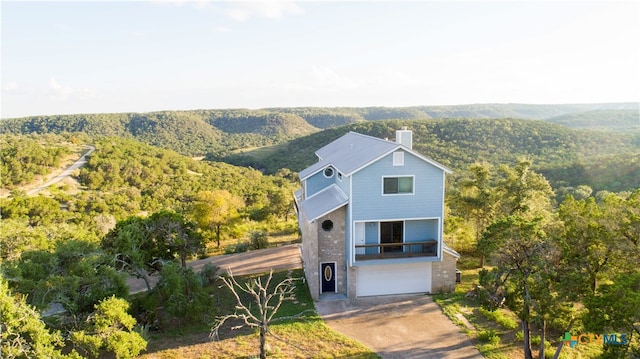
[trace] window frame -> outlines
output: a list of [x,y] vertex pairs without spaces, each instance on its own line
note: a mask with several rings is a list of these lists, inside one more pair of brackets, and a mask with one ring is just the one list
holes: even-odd
[[[382,176],[381,187],[381,192],[383,196],[387,196],[408,195],[414,195],[416,191],[415,184],[415,175],[394,175],[392,176]],[[385,179],[389,179],[392,178],[397,178],[397,192],[393,192],[385,193]],[[411,178],[411,186],[412,192],[400,192],[400,178]]]
[[[331,166],[327,166],[329,167],[324,168],[322,172],[324,177],[327,178],[333,178],[335,174],[335,169]],[[327,171],[330,171],[331,175],[327,175]]]

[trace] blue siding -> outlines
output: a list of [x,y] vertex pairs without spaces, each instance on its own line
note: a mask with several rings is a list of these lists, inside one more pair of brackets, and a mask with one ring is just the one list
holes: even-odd
[[[443,182],[444,172],[440,169],[425,162],[409,153],[405,153],[404,166],[393,166],[392,153],[376,161],[353,175],[353,181],[351,199],[353,220],[388,220],[410,218],[442,217],[443,196]],[[399,176],[402,175],[414,175],[414,194],[390,195],[382,196],[382,177],[387,176]]]
[[438,229],[438,219],[427,219],[428,220],[405,221],[405,242],[417,242],[429,240],[439,240]]
[[323,175],[323,171],[319,171],[319,172],[310,177],[306,181],[306,198],[307,198],[327,187],[334,183],[335,177],[336,175],[330,178],[328,178]]
[[344,176],[343,174],[342,180],[338,179],[337,174],[336,172],[335,179],[335,183],[347,196],[348,197],[350,196],[349,183],[350,177]]
[[378,244],[379,242],[379,238],[378,229],[379,227],[378,222],[366,222],[365,227],[365,243],[368,244]]

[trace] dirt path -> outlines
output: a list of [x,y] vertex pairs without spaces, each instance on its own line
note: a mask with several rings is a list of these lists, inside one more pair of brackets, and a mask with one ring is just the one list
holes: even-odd
[[36,188],[32,189],[27,192],[27,195],[35,195],[42,190],[54,184],[58,183],[64,179],[72,174],[75,170],[80,168],[87,163],[87,158],[96,148],[92,146],[88,145],[85,147],[89,150],[85,153],[75,162],[69,167],[59,174],[48,181],[42,185]]
[[[197,273],[202,270],[205,264],[210,263],[219,267],[221,272],[230,269],[234,275],[242,275],[262,273],[272,270],[298,269],[302,267],[299,245],[297,244],[283,246],[228,255],[216,256],[190,262],[186,265],[191,268]],[[131,294],[145,291],[147,290],[145,282],[141,279],[134,278],[130,277],[127,281]],[[159,281],[159,276],[153,276],[151,282],[153,287]]]

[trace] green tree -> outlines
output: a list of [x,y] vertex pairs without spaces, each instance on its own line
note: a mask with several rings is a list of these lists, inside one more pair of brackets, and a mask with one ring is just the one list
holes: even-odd
[[[452,196],[452,202],[458,215],[472,220],[475,234],[476,243],[478,243],[483,232],[491,222],[496,212],[497,197],[495,185],[492,182],[490,165],[486,163],[476,163],[469,168],[469,176],[459,181]],[[485,266],[485,254],[481,255],[481,267]]]
[[147,230],[149,233],[149,238],[154,242],[158,252],[167,252],[174,253],[179,257],[182,267],[186,269],[186,261],[188,257],[200,252],[204,251],[204,244],[201,235],[195,231],[195,225],[186,221],[183,216],[172,211],[163,210],[155,213],[145,220]]
[[213,300],[203,286],[201,278],[193,272],[192,268],[183,268],[175,263],[170,262],[165,264],[160,272],[160,281],[142,301],[142,306],[147,312],[148,317],[162,327],[167,327],[178,322],[201,323],[210,323],[216,308],[212,310]]
[[[554,273],[548,270],[549,263],[557,262],[555,244],[547,235],[546,229],[552,223],[551,202],[552,189],[544,177],[531,170],[531,161],[522,158],[513,168],[504,166],[501,168],[502,178],[498,183],[499,215],[486,229],[477,245],[480,251],[492,259],[492,263],[496,265],[495,277],[502,278],[498,287],[504,286],[508,291],[507,299],[517,312],[523,324],[525,358],[532,358],[530,335],[530,322],[536,318],[542,321],[544,328],[546,324],[546,317],[557,302],[554,298],[552,284],[554,280]],[[544,348],[540,348],[540,355],[544,356]]]
[[640,339],[640,330],[637,325],[640,321],[640,271],[636,267],[635,271],[618,274],[612,278],[613,282],[601,285],[596,293],[587,297],[584,303],[587,311],[583,316],[583,321],[587,330],[597,333],[622,333],[626,334],[627,345],[622,346],[622,354],[612,346],[605,346],[605,350],[613,353],[615,357],[623,357],[630,348],[634,356],[640,355]]
[[151,291],[150,273],[155,271],[154,262],[158,259],[163,258],[163,254],[167,257],[166,253],[161,253],[151,239],[144,219],[139,217],[131,217],[125,220],[117,222],[115,228],[110,231],[101,241],[101,246],[106,252],[112,256],[112,261],[114,268],[128,272],[136,277],[144,280],[148,291]]
[[[540,219],[528,220],[518,216],[509,216],[493,222],[484,233],[481,239],[481,243],[491,243],[491,258],[496,267],[493,274],[502,279],[500,283],[507,288],[510,303],[514,308],[522,322],[525,359],[533,358],[531,347],[530,325],[535,316],[534,309],[538,303],[538,309],[544,309],[552,295],[548,286],[549,278],[545,269],[549,264],[554,262],[554,249],[544,230]],[[542,350],[540,359],[544,359],[544,350]],[[544,341],[540,344],[544,347]]]
[[233,195],[225,190],[217,190],[213,191],[205,191],[198,193],[197,197],[192,209],[192,214],[195,220],[201,228],[211,230],[215,232],[218,248],[220,245],[220,240],[222,227],[226,226],[239,217],[239,211],[244,205],[243,201],[238,197]]
[[95,311],[88,317],[86,328],[82,330],[71,333],[71,338],[75,347],[89,356],[94,358],[98,358],[102,349],[114,353],[116,358],[121,359],[135,358],[140,352],[146,349],[147,343],[141,335],[134,330],[137,320],[127,313],[130,304],[125,300],[114,296],[103,300],[99,303],[95,305]]
[[551,213],[551,197],[553,194],[553,190],[550,184],[542,175],[537,173],[532,170],[532,161],[529,159],[519,159],[514,167],[502,166],[500,170],[503,178],[498,182],[499,200],[499,208],[500,214],[504,216],[519,215],[529,219],[540,217],[548,219]]
[[[65,358],[60,349],[65,344],[59,332],[51,332],[40,318],[40,314],[31,306],[27,304],[23,296],[12,294],[4,277],[0,275],[0,356],[7,359],[18,358]],[[68,357],[76,357],[72,355]]]
[[559,236],[559,241],[562,247],[564,265],[567,270],[567,275],[571,276],[568,285],[573,285],[575,293],[589,294],[583,291],[587,288],[590,293],[595,293],[599,277],[603,276],[607,271],[611,271],[626,261],[627,252],[623,251],[624,237],[619,236],[612,226],[619,221],[620,217],[613,218],[608,215],[604,205],[599,205],[592,197],[581,200],[575,200],[570,196],[559,206],[559,218],[563,223],[563,229]]
[[278,217],[284,218],[286,221],[293,208],[293,192],[288,188],[284,186],[280,186],[268,190],[267,196],[269,200],[269,208],[271,213]]

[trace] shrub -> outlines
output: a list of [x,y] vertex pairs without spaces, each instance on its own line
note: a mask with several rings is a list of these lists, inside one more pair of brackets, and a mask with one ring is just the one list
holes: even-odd
[[202,284],[205,286],[212,284],[215,280],[217,276],[216,275],[216,274],[219,269],[220,268],[210,263],[206,263],[203,267],[199,274]]
[[249,235],[251,245],[251,249],[258,249],[267,248],[269,244],[266,231],[251,231]]
[[541,341],[541,339],[540,335],[532,335],[530,339],[532,345],[536,345],[536,346],[540,345]]
[[201,280],[190,268],[185,269],[170,261],[162,269],[160,273],[160,280],[154,289],[141,301],[141,305],[146,312],[145,316],[162,329],[166,328],[176,323],[185,322],[205,323],[210,320],[214,313],[211,313],[212,300],[202,285]]
[[487,329],[489,330],[485,330],[478,332],[478,340],[485,343],[495,344],[499,344],[500,342],[500,338],[495,330],[491,329]]
[[245,241],[241,241],[243,242],[239,242],[236,244],[228,246],[225,249],[225,254],[229,254],[245,252],[249,249],[249,243]]
[[504,329],[511,330],[518,328],[518,324],[514,318],[508,316],[508,313],[503,310],[499,309],[493,310],[495,311],[488,310],[484,308],[479,308],[479,312],[485,317],[489,320],[491,320],[501,325]]
[[516,341],[521,342],[524,340],[524,333],[521,331],[517,331],[514,336]]

